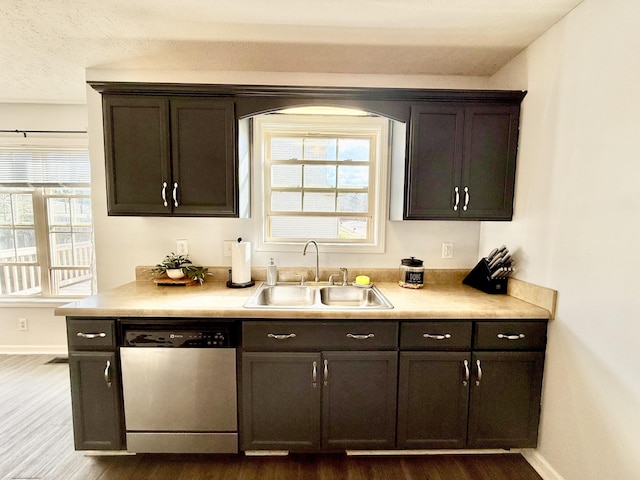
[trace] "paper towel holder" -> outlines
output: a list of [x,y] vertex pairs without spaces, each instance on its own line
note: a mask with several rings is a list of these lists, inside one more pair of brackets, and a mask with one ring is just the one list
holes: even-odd
[[246,288],[251,287],[255,285],[255,281],[253,280],[250,281],[245,283],[233,283],[232,280],[232,271],[230,268],[228,271],[228,280],[225,285],[229,288]]
[[[251,287],[255,285],[255,281],[251,278],[248,282],[238,283],[234,283],[232,280],[232,269],[228,269],[228,280],[226,284],[227,288],[246,288]],[[242,242],[242,238],[240,236],[237,240],[238,244]]]

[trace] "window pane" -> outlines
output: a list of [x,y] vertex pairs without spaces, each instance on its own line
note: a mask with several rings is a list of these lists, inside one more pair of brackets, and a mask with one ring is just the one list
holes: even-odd
[[9,228],[0,228],[0,263],[11,262],[16,262],[15,240],[14,235],[14,230]]
[[52,293],[56,295],[90,295],[92,292],[92,275],[90,269],[74,269],[72,270],[52,270],[51,275]]
[[92,236],[90,232],[85,233],[74,233],[72,237],[73,239],[73,265],[89,267],[92,265],[93,247]]
[[339,212],[368,212],[368,193],[339,193],[337,199]]
[[336,166],[332,165],[304,165],[304,184],[305,188],[335,188],[336,184]]
[[367,239],[367,229],[368,219],[364,218],[341,218],[339,221],[339,239]]
[[302,147],[303,139],[301,138],[273,137],[271,140],[271,159],[275,160],[279,160],[302,159],[303,157]]
[[71,225],[71,218],[70,203],[68,198],[49,198],[47,201],[47,206],[49,217],[49,223],[50,227],[62,225]]
[[302,209],[302,194],[299,190],[298,192],[272,192],[271,201],[271,210],[283,212],[288,211],[300,212]]
[[337,140],[334,138],[330,139],[324,138],[305,138],[304,143],[304,160],[327,160],[331,161],[336,160],[336,144]]
[[72,198],[71,201],[72,223],[75,226],[91,226],[91,202],[89,198]]
[[40,266],[2,266],[0,269],[0,294],[5,295],[35,295],[41,293],[40,278]]
[[9,225],[9,226],[13,225],[13,221],[11,199],[11,194],[0,194],[0,225]]
[[72,236],[70,232],[63,232],[59,233],[50,233],[51,262],[52,266],[74,266],[73,257],[73,253]]
[[336,198],[335,193],[331,192],[330,193],[316,192],[305,192],[304,197],[304,212],[335,212],[335,208]]
[[338,160],[367,161],[370,159],[370,139],[340,139],[338,145]]
[[14,225],[34,225],[34,216],[32,194],[13,194],[13,205]]
[[298,188],[302,187],[302,165],[273,165],[271,169],[271,186],[277,188]]
[[333,239],[337,238],[338,228],[338,223],[336,218],[329,217],[297,216],[289,216],[285,217],[271,217],[271,236],[277,238],[292,238],[297,239],[320,238]]
[[338,188],[366,188],[369,184],[369,166],[350,166],[342,165],[338,167]]

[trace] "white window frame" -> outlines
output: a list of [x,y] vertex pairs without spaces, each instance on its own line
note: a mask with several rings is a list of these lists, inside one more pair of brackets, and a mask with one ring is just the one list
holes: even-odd
[[[370,169],[370,181],[369,200],[371,221],[368,241],[326,240],[319,238],[315,239],[323,246],[323,251],[341,253],[383,253],[385,249],[386,214],[388,210],[390,154],[390,120],[383,117],[373,116],[343,116],[330,114],[314,115],[267,114],[253,117],[253,137],[254,206],[253,210],[258,216],[260,228],[256,251],[297,252],[307,239],[294,239],[270,240],[268,236],[268,219],[270,203],[266,186],[270,176],[266,158],[266,140],[271,135],[285,136],[291,134],[310,133],[310,136],[320,135],[344,137],[363,137],[370,136],[374,139],[372,147],[372,159],[369,163]],[[317,216],[316,212],[300,212],[295,215]]]
[[[74,295],[64,291],[56,294],[52,292],[52,275],[54,271],[75,270],[82,270],[86,268],[79,266],[66,267],[62,266],[54,266],[51,257],[51,250],[49,216],[47,209],[47,198],[62,198],[87,197],[83,194],[77,195],[46,194],[46,188],[66,188],[58,185],[41,186],[43,185],[5,184],[0,185],[0,190],[8,190],[18,194],[14,189],[24,189],[26,193],[32,196],[34,220],[35,239],[37,260],[29,263],[3,262],[0,266],[17,267],[40,267],[39,279],[40,287],[40,293],[14,294],[0,294],[0,301],[9,301],[39,299],[52,299],[81,298],[96,292],[96,282],[95,253],[92,257],[88,268],[92,273],[91,292]],[[12,149],[21,148],[30,149],[35,148],[57,150],[72,150],[76,149],[88,151],[88,144],[86,135],[81,135],[68,138],[25,138],[19,141],[9,138],[0,138],[0,148],[4,147]],[[67,188],[76,188],[91,189],[91,184],[69,184]],[[95,243],[92,238],[93,248],[95,252]],[[93,238],[93,224],[90,231]]]

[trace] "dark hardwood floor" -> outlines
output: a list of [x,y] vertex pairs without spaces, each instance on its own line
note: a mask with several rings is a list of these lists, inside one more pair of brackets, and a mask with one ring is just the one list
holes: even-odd
[[0,355],[0,480],[44,479],[49,480],[236,480],[461,480],[542,480],[539,476],[519,454],[484,455],[439,455],[419,456],[351,457],[342,454],[318,455],[291,455],[287,457],[247,457],[243,455],[153,455],[91,456],[73,450],[68,365],[63,363],[47,363],[54,357],[42,355]]

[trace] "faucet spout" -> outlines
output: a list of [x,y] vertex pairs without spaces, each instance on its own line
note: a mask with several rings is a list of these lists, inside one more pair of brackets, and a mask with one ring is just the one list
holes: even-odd
[[303,256],[307,254],[306,253],[307,249],[310,244],[314,245],[316,250],[316,259],[315,280],[316,284],[319,280],[319,252],[317,242],[314,240],[309,240],[305,243],[303,251]]

